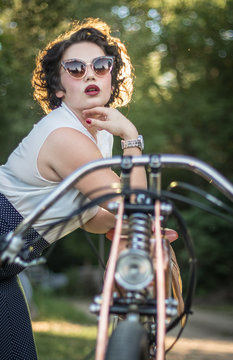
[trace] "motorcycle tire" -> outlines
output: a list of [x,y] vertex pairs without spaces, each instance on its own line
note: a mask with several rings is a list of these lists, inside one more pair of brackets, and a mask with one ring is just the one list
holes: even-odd
[[139,322],[124,320],[126,321],[120,321],[116,328],[113,332],[109,340],[105,357],[105,360],[149,360],[149,351],[148,338],[147,333],[143,326]]

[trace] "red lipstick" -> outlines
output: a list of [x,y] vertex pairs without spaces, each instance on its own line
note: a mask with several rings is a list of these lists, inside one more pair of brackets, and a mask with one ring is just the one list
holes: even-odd
[[88,86],[87,86],[85,90],[85,94],[86,94],[90,96],[94,96],[99,94],[100,90],[98,86],[96,85],[90,85]]

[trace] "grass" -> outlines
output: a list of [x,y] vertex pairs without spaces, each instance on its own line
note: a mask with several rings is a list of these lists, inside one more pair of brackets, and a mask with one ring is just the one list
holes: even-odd
[[[38,354],[39,360],[83,360],[95,347],[97,328],[94,320],[90,319],[86,314],[76,308],[69,299],[67,299],[47,293],[42,293],[35,290],[34,301],[38,310],[38,315],[34,321],[33,319],[33,328]],[[94,355],[90,358],[93,359]]]
[[[67,337],[59,335],[55,335],[50,333],[43,333],[35,332],[35,338],[37,346],[38,356],[39,360],[81,360],[85,359],[92,349],[94,349],[95,344],[94,340],[80,338],[75,336],[71,337],[71,336]],[[93,360],[94,356],[91,357]]]
[[[74,302],[61,296],[45,293],[35,290],[34,297],[34,301],[38,309],[38,316],[33,322],[33,327],[38,353],[39,360],[83,360],[88,357],[88,360],[94,360],[94,353],[90,358],[88,356],[95,348],[97,330],[96,321],[91,318],[76,306],[74,306]],[[232,306],[222,308],[219,306],[209,306],[207,311],[218,310],[225,313],[232,314]],[[205,306],[198,306],[199,308],[203,308]]]

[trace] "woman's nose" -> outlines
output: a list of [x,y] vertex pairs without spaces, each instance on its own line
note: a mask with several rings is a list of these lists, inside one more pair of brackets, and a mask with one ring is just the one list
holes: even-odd
[[88,64],[87,66],[86,64],[87,68],[85,78],[86,79],[91,79],[95,78],[95,73],[91,65],[92,64]]

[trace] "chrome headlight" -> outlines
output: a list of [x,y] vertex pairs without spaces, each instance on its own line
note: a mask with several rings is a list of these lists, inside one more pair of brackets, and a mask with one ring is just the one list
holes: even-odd
[[151,260],[147,252],[142,250],[134,249],[130,249],[122,252],[119,257],[117,261],[116,267],[115,278],[118,284],[127,290],[134,291],[142,290],[149,285],[153,278],[153,268]]

